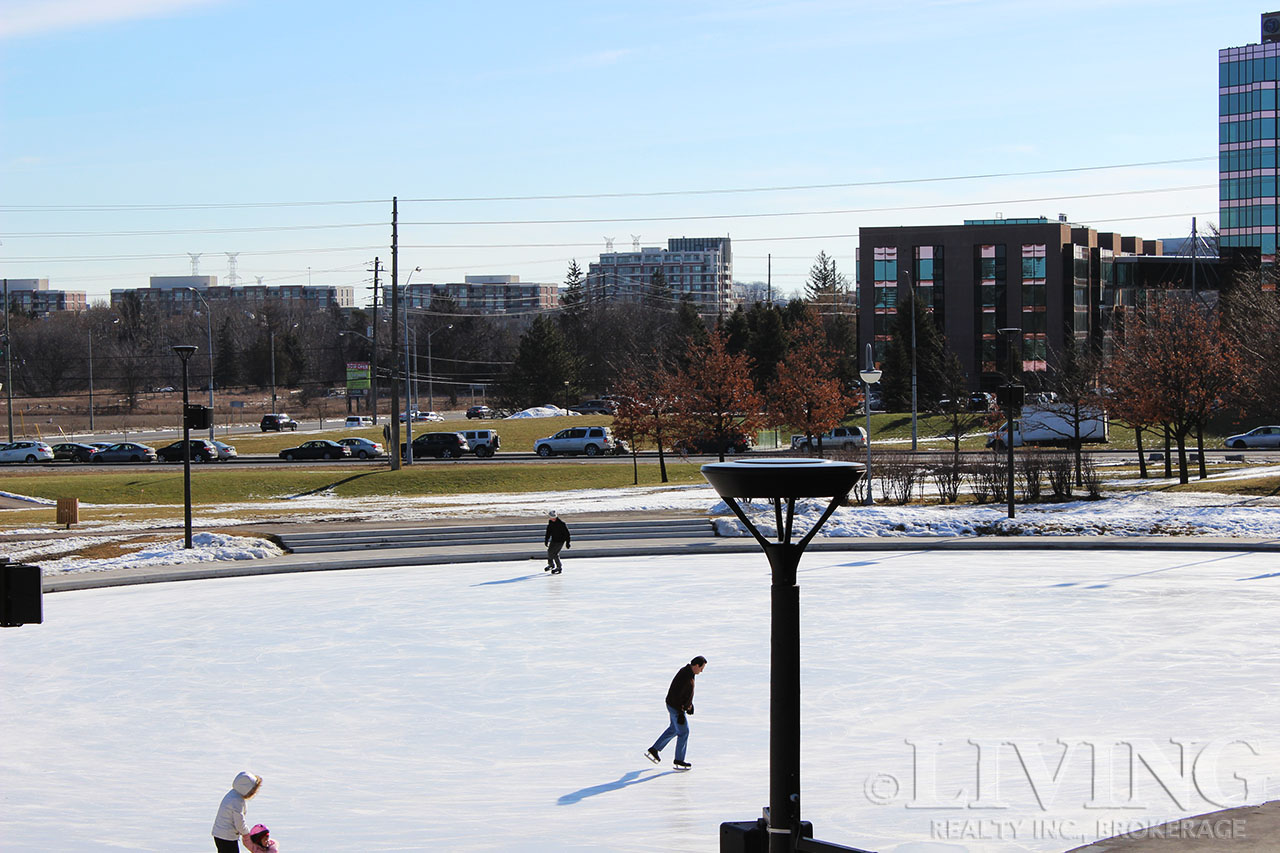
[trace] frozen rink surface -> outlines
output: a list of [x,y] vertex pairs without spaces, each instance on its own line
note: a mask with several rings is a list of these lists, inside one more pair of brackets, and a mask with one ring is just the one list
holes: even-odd
[[[268,824],[283,853],[303,851],[715,851],[720,821],[754,819],[767,799],[768,573],[764,555],[577,560],[569,550],[564,575],[548,576],[533,562],[329,572],[177,583],[46,595],[44,625],[0,631],[0,849],[61,851],[214,849],[208,832],[219,800],[242,767],[266,777],[248,820]],[[803,646],[803,813],[823,839],[888,853],[1058,851],[1135,827],[1277,797],[1269,772],[1280,757],[1278,570],[1275,555],[1101,552],[813,553],[801,563]],[[649,763],[641,754],[667,723],[662,699],[673,672],[698,653],[710,660],[697,685],[687,774]]]

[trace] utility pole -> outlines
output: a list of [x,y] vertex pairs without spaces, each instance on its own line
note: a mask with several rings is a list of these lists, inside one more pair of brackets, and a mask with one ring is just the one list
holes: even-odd
[[397,415],[399,406],[398,384],[394,376],[399,360],[397,336],[399,317],[398,278],[398,199],[393,196],[392,223],[392,295],[391,363],[391,413],[390,417],[391,437],[391,471],[399,470],[401,466],[400,446],[400,429]]
[[370,407],[373,423],[377,424],[378,391],[377,380],[377,343],[379,283],[380,259],[375,257],[373,272],[373,316],[372,331],[370,336],[372,348],[370,368],[371,396]]
[[8,440],[11,444],[14,439],[12,409],[11,341],[9,325],[10,307],[7,277],[3,281],[4,317],[5,383],[8,435]]

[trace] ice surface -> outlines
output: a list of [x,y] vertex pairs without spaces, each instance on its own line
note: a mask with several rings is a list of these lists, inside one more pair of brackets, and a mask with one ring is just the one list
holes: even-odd
[[[209,828],[219,799],[242,767],[267,779],[248,816],[271,827],[284,851],[715,851],[720,821],[753,819],[767,800],[768,572],[763,556],[654,557],[578,560],[568,551],[564,575],[551,577],[529,562],[367,570],[200,581],[53,594],[45,597],[45,624],[0,631],[0,837],[6,850],[211,850]],[[819,837],[886,853],[1060,851],[1106,834],[1118,820],[1148,823],[1276,797],[1264,773],[1278,761],[1276,570],[1274,555],[1039,552],[812,552],[801,563],[804,665],[803,803]],[[667,723],[661,700],[674,671],[696,653],[710,660],[698,683],[687,774],[649,764],[641,753]],[[1191,743],[1183,773],[1174,740]]]

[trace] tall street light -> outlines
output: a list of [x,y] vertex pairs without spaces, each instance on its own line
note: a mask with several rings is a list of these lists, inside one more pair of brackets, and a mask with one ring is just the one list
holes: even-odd
[[184,473],[184,545],[185,549],[192,549],[192,522],[190,468],[190,433],[188,415],[189,398],[188,393],[188,360],[198,349],[193,345],[175,345],[170,348],[180,357],[182,366],[183,404],[183,451]]
[[[721,850],[765,850],[774,853],[792,853],[796,851],[864,851],[812,839],[801,821],[800,753],[801,749],[801,690],[800,604],[797,569],[805,548],[864,473],[857,464],[824,459],[765,458],[736,460],[706,464],[700,471],[764,550],[771,570],[770,621],[769,805],[764,820],[721,823]],[[745,514],[738,500],[763,497],[773,504],[777,541],[767,540]],[[798,498],[820,498],[830,501],[820,518],[798,541],[792,541],[795,504]]]
[[870,475],[871,469],[871,447],[870,443],[871,429],[871,409],[870,386],[879,382],[883,373],[874,366],[872,345],[868,343],[866,347],[865,368],[860,371],[859,375],[864,384],[864,407],[866,415],[866,466],[863,474],[866,487],[866,493],[863,504],[869,506],[874,504]]
[[1011,519],[1015,518],[1014,473],[1014,441],[1015,411],[1021,404],[1021,387],[1014,382],[1014,346],[1015,336],[1020,337],[1022,329],[1014,327],[998,328],[999,334],[1005,336],[1008,348],[1007,361],[1007,377],[1006,384],[1000,388],[1000,402],[1006,413],[1006,453],[1007,479],[1006,483],[1007,495],[1007,516]]
[[210,412],[209,439],[211,443],[215,440],[214,413],[214,354],[212,340],[212,313],[210,305],[201,293],[194,287],[187,287],[204,304],[207,318],[207,334],[209,369],[209,406]]
[[[88,342],[88,391],[89,419],[89,429],[92,433],[95,429],[94,399],[93,362],[93,330],[91,325],[87,332]],[[119,324],[120,320],[118,317],[112,320],[112,325]]]
[[911,396],[912,416],[911,421],[912,451],[916,452],[918,448],[917,439],[917,334],[915,304],[916,296],[910,270],[903,270],[902,275],[906,276],[908,291],[910,299],[911,323]]
[[[434,411],[434,400],[433,381],[434,377],[432,359],[432,339],[433,335],[442,330],[438,328],[427,333],[427,346],[428,354],[427,365],[428,381],[429,403],[428,411]],[[453,324],[448,324],[442,329],[453,329]]]

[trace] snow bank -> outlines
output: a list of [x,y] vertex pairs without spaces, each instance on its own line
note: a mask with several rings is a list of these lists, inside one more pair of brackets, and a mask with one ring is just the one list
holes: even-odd
[[580,413],[570,411],[551,404],[548,404],[543,406],[530,408],[520,411],[508,416],[504,419],[539,418],[543,418],[569,416],[579,416]]
[[92,560],[79,557],[70,557],[40,561],[41,568],[47,573],[69,573],[218,561],[263,559],[283,555],[284,551],[268,540],[206,532],[199,532],[192,535],[193,549],[185,549],[183,540],[158,543],[146,543],[133,553],[114,558]]

